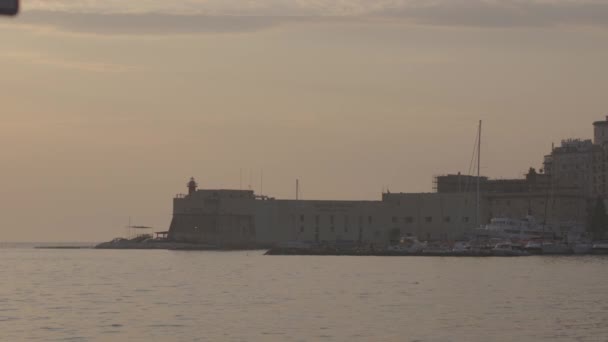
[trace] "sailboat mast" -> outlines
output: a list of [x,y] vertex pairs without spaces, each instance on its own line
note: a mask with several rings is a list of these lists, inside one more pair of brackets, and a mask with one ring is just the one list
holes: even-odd
[[480,151],[481,145],[481,136],[482,122],[480,119],[479,124],[478,130],[478,134],[477,159],[477,179],[476,200],[476,225],[479,226],[480,224],[480,165],[481,149]]

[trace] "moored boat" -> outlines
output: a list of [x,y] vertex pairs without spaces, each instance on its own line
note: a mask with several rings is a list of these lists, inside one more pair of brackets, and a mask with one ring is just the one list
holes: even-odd
[[516,248],[514,248],[513,244],[512,244],[508,242],[503,242],[496,244],[492,250],[492,254],[495,256],[525,256],[529,255],[529,253],[523,250]]
[[476,237],[495,238],[509,240],[526,240],[538,238],[552,239],[555,235],[551,228],[536,221],[533,216],[529,215],[522,219],[502,218],[492,218],[489,224],[475,230]]
[[573,252],[571,247],[565,243],[564,243],[560,241],[548,241],[542,243],[542,254],[547,255],[559,255],[572,254]]
[[542,254],[543,248],[542,241],[540,240],[532,239],[534,240],[529,240],[525,245],[523,249],[532,254]]
[[469,242],[465,241],[456,241],[452,247],[452,252],[459,253],[467,253],[471,251],[472,249],[471,245]]
[[592,248],[592,254],[608,254],[608,241],[604,240],[602,241],[597,241],[593,243]]
[[573,253],[579,255],[590,254],[592,251],[593,244],[589,242],[577,242],[572,245],[572,249]]
[[411,254],[420,253],[427,247],[426,243],[419,242],[415,237],[402,237],[398,244],[388,246],[387,249],[390,252],[404,253]]

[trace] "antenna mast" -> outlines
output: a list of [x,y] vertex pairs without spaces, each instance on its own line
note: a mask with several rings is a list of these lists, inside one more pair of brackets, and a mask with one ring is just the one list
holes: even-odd
[[481,149],[480,151],[481,145],[481,138],[482,122],[483,121],[479,120],[478,135],[477,158],[477,186],[476,197],[477,195],[476,204],[476,210],[477,220],[476,225],[479,226],[480,224],[480,165]]
[[251,190],[252,190],[252,184],[253,172],[250,168],[249,170],[249,178],[248,189]]
[[296,179],[296,200],[300,199],[299,198],[299,179]]

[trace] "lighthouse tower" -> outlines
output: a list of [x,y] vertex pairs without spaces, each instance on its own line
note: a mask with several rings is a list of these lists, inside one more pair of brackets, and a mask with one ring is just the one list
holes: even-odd
[[195,177],[191,177],[189,182],[187,184],[188,191],[188,195],[192,195],[196,192],[198,184],[196,182],[194,178]]

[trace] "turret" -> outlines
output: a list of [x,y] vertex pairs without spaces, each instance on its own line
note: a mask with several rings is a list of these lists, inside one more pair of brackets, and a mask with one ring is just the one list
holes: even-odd
[[603,145],[607,143],[608,141],[608,114],[605,121],[597,121],[593,123],[594,129],[594,139],[593,143],[597,145]]
[[194,178],[195,177],[191,177],[189,182],[187,183],[188,191],[188,195],[192,195],[196,192],[197,188],[197,184]]

